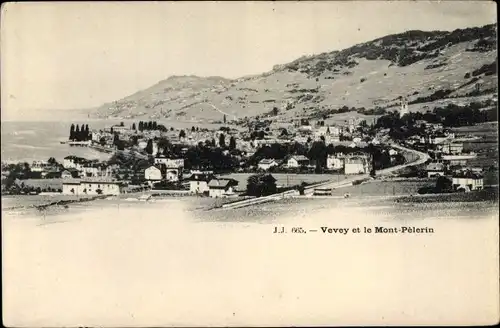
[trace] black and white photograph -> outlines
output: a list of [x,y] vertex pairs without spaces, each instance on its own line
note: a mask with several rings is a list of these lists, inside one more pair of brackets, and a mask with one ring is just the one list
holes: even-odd
[[492,325],[500,322],[499,267],[499,197],[497,7],[494,1],[273,1],[83,2],[9,2],[1,6],[2,311],[5,327],[340,326]]

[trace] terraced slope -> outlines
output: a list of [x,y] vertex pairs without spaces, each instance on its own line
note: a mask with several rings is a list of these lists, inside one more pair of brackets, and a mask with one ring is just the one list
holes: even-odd
[[160,82],[152,87],[110,104],[103,105],[95,112],[98,117],[122,117],[160,118],[186,120],[221,120],[226,113],[229,119],[255,116],[270,113],[275,106],[280,110],[276,118],[286,120],[322,110],[337,109],[344,106],[369,109],[379,107],[392,109],[397,107],[398,97],[408,97],[411,111],[432,109],[432,107],[448,103],[464,104],[491,97],[496,94],[497,54],[496,40],[497,36],[496,25],[457,30],[452,32],[435,31],[431,32],[413,31],[384,37],[343,50],[300,58],[288,64],[276,65],[271,71],[258,75],[231,80],[218,77],[174,76]]

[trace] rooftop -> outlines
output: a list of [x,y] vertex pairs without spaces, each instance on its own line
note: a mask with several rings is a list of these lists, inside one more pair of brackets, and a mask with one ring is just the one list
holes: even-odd
[[238,183],[239,182],[233,179],[212,179],[208,184],[209,187],[214,188],[224,188],[237,185]]

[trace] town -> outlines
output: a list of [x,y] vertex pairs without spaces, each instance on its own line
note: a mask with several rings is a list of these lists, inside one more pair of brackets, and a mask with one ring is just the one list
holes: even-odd
[[[47,193],[69,195],[118,195],[124,193],[151,191],[170,194],[207,196],[215,198],[262,197],[294,190],[302,196],[307,189],[311,195],[329,195],[336,186],[353,185],[365,181],[364,177],[376,178],[379,172],[392,168],[400,168],[401,176],[435,178],[436,185],[421,189],[419,193],[441,193],[482,190],[485,186],[483,176],[484,170],[499,170],[494,167],[470,166],[469,162],[478,156],[473,152],[465,152],[463,142],[477,138],[451,132],[451,127],[496,120],[490,113],[481,112],[472,106],[461,108],[447,108],[425,113],[411,112],[407,101],[401,97],[398,110],[381,116],[369,123],[364,120],[349,119],[341,124],[328,124],[328,114],[318,118],[300,118],[284,122],[273,119],[290,104],[284,104],[282,109],[274,108],[268,116],[228,122],[225,114],[218,130],[193,125],[190,129],[168,127],[155,121],[143,121],[113,125],[101,130],[92,130],[88,124],[70,125],[68,139],[60,142],[70,147],[88,147],[112,154],[108,161],[93,160],[69,155],[60,163],[53,158],[32,163],[2,164],[2,194],[32,194]],[[57,181],[56,185],[44,184],[48,180]],[[293,176],[295,181],[290,183],[289,176]],[[236,175],[247,179],[234,179]],[[275,176],[285,177],[278,180]]]

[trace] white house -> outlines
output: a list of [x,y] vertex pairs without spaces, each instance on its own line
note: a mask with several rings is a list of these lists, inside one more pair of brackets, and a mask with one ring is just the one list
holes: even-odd
[[369,172],[369,166],[368,161],[366,158],[359,156],[351,156],[353,157],[348,157],[345,159],[344,168],[344,172],[346,175],[351,174],[365,174]]
[[208,183],[209,191],[209,196],[213,198],[227,197],[228,196],[234,195],[234,188],[238,183],[236,180],[232,179],[213,179]]
[[184,167],[184,159],[172,159],[161,155],[156,157],[155,158],[155,165],[165,165],[166,171],[166,177],[165,177],[167,181],[175,182],[180,180],[182,176],[182,172]]
[[68,180],[63,181],[63,194],[68,195],[119,195],[123,190],[123,184],[118,181],[102,180]]
[[470,171],[455,173],[452,178],[452,183],[454,190],[462,190],[467,192],[469,191],[480,190],[484,188],[483,175]]
[[463,151],[464,146],[463,143],[445,143],[443,144],[438,146],[438,149],[442,151],[445,154],[461,154]]
[[145,180],[152,182],[162,181],[162,173],[159,167],[153,166],[151,166],[147,168],[144,173]]
[[63,162],[63,166],[65,169],[72,168],[79,169],[82,163],[88,162],[87,161],[87,160],[83,158],[75,156],[68,156],[64,158]]
[[156,156],[154,160],[154,164],[163,164],[167,166],[167,168],[171,168],[184,167],[184,159],[173,159],[166,157],[162,155],[158,155],[160,156]]
[[445,175],[445,167],[443,163],[439,163],[433,162],[431,164],[430,162],[426,168],[426,169],[428,177],[432,177],[443,176]]
[[31,171],[34,172],[42,172],[50,168],[52,166],[46,161],[33,161],[32,165],[30,167]]
[[290,157],[287,162],[287,167],[292,168],[296,168],[303,167],[309,165],[309,159],[306,157],[302,155],[295,155],[291,157]]
[[396,156],[398,153],[396,150],[392,149],[389,150],[389,155],[392,156]]
[[111,128],[113,132],[122,133],[130,130],[129,127],[125,126],[117,125],[113,125],[110,129],[111,131]]
[[272,159],[262,159],[258,164],[258,168],[266,171],[273,167],[278,166],[278,164],[276,160]]
[[338,157],[335,155],[328,155],[327,160],[327,164],[326,162],[327,169],[336,170],[342,169],[344,166],[344,158],[340,157]]
[[201,194],[210,190],[208,185],[209,181],[210,181],[215,178],[213,174],[201,173],[194,172],[187,180],[189,181],[190,190],[192,193]]
[[318,136],[339,136],[340,134],[340,128],[335,126],[324,126],[317,129],[316,134]]

